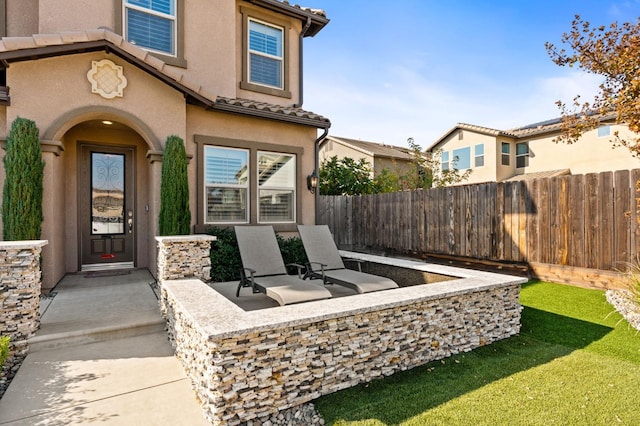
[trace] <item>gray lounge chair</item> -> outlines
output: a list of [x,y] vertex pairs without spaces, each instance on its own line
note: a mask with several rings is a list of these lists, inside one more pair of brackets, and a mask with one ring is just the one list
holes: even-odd
[[328,226],[324,225],[311,226],[307,225],[297,225],[309,262],[305,278],[315,278],[322,279],[324,284],[336,284],[351,288],[360,293],[365,293],[375,291],[398,288],[398,283],[388,278],[361,272],[360,264],[358,264],[358,271],[347,269],[344,264]]
[[282,305],[297,303],[330,298],[331,294],[326,288],[303,280],[300,276],[300,264],[298,271],[298,277],[288,275],[277,241],[274,230],[271,226],[236,226],[235,231],[243,266],[241,277],[236,294],[238,298],[242,287],[251,287],[254,293],[262,292]]

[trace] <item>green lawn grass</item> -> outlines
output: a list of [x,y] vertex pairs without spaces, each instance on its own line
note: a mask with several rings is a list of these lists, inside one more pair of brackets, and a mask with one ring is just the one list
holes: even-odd
[[604,292],[542,282],[533,282],[522,286],[521,303],[525,307],[522,314],[522,328],[519,335],[469,352],[323,397],[316,401],[316,406],[328,425],[524,425],[640,425],[640,335],[623,320],[606,301]]

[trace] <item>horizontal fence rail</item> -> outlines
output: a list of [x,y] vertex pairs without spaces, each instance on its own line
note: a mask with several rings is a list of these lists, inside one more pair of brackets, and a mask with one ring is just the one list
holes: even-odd
[[635,170],[535,179],[517,182],[490,183],[373,195],[351,196],[319,196],[318,223],[329,225],[338,245],[343,248],[365,248],[466,257],[485,260],[547,264],[612,271],[621,270],[636,259],[640,242],[640,169]]

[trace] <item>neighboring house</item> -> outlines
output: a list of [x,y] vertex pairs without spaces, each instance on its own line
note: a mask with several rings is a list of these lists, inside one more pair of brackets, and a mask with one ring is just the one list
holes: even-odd
[[320,163],[335,156],[341,159],[347,157],[351,158],[357,161],[364,158],[371,166],[373,172],[375,176],[385,168],[403,174],[408,170],[413,160],[413,156],[409,148],[364,141],[329,135],[321,142],[319,154]]
[[[161,159],[167,137],[174,134],[183,138],[190,161],[188,169],[193,230],[201,233],[208,227],[241,224],[271,224],[279,231],[295,231],[296,225],[315,223],[314,196],[307,189],[306,178],[316,167],[315,149],[320,130],[326,134],[331,123],[328,119],[303,109],[302,50],[303,38],[317,35],[329,21],[323,12],[275,0],[106,0],[89,2],[82,0],[0,0],[0,31],[4,37],[0,42],[0,138],[6,138],[12,122],[19,116],[34,120],[39,128],[45,162],[43,239],[50,241],[43,251],[43,288],[52,288],[66,273],[103,268],[147,267],[154,273],[160,194]],[[0,185],[4,180],[4,169],[0,174]]]
[[619,131],[621,138],[633,136],[627,126],[615,124],[612,117],[606,117],[598,129],[587,132],[575,144],[556,143],[552,140],[560,135],[560,119],[554,119],[508,130],[498,130],[470,124],[458,124],[446,133],[426,150],[433,152],[440,152],[442,169],[453,167],[462,170],[471,169],[472,173],[465,184],[498,181],[514,180],[568,174],[580,174],[640,168],[640,161],[636,158],[624,147],[614,149],[611,140],[615,131]]

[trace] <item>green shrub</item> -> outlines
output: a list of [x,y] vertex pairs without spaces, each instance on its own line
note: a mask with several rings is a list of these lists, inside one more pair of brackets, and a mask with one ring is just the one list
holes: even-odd
[[0,372],[9,354],[9,346],[10,340],[8,336],[2,336],[4,337],[0,337]]
[[162,162],[159,225],[159,232],[160,236],[181,235],[186,235],[190,234],[191,213],[189,207],[189,191],[187,169],[187,159],[183,140],[177,136],[173,135],[167,138]]
[[[206,232],[210,235],[216,236],[217,240],[212,243],[211,250],[211,280],[214,282],[222,282],[239,280],[242,264],[234,230],[231,228],[211,228]],[[285,264],[296,263],[303,265],[307,262],[306,252],[299,237],[284,238],[277,234],[276,236]],[[295,268],[290,268],[289,273],[297,272]]]
[[211,244],[211,280],[214,282],[222,282],[240,280],[240,272],[242,265],[240,255],[234,230],[231,228],[210,228],[207,233],[218,238]]
[[4,162],[6,177],[3,192],[2,216],[3,220],[3,237],[4,241],[29,240],[36,240],[41,238],[41,229],[43,218],[43,176],[44,166],[38,130],[34,121],[18,117],[13,123],[7,141]]
[[[284,238],[279,235],[276,235],[285,265],[293,263],[302,265],[304,266],[308,261],[301,238],[297,237]],[[295,267],[289,267],[289,273],[298,272]]]

